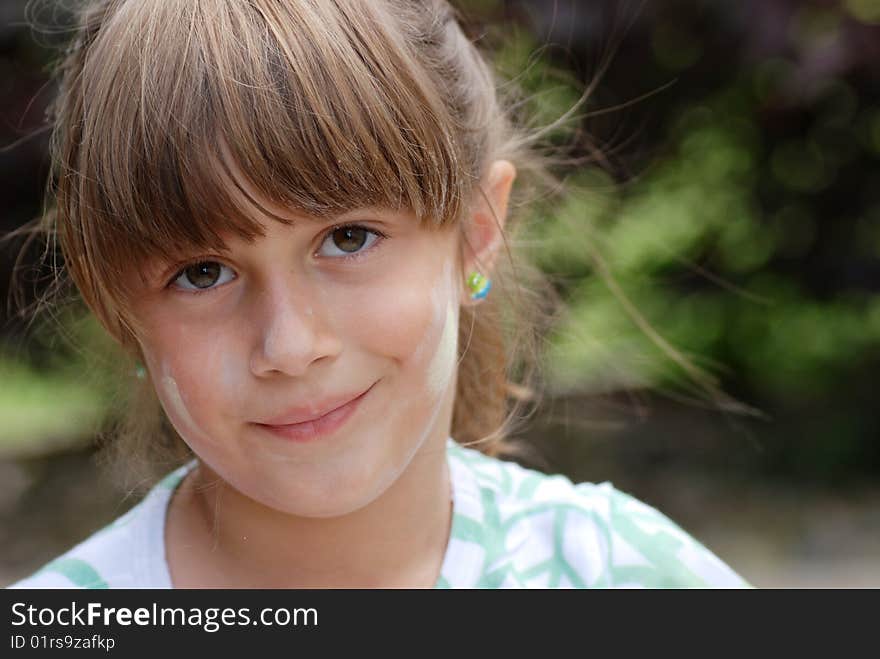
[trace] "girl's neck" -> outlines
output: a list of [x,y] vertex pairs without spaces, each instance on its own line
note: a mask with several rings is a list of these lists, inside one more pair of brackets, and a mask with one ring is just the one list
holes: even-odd
[[169,508],[166,536],[169,570],[175,587],[242,587],[267,588],[350,587],[427,587],[436,584],[446,550],[451,522],[451,486],[445,451],[446,436],[439,433],[427,440],[403,474],[384,493],[363,508],[343,516],[327,518],[298,517],[269,508],[237,492],[203,465],[191,472],[178,489]]

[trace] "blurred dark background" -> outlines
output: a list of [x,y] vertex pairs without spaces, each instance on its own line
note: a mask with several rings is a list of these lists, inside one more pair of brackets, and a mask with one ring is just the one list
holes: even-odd
[[[573,107],[585,85],[597,83],[587,101],[550,137],[581,165],[566,172],[566,196],[533,204],[528,242],[538,263],[552,274],[571,310],[554,335],[547,356],[551,398],[526,432],[532,466],[563,472],[577,480],[609,481],[664,511],[757,586],[880,586],[880,418],[877,390],[880,354],[880,0],[647,1],[458,0],[472,36],[493,52],[497,67],[528,94],[523,110],[541,124],[551,122]],[[75,317],[30,325],[6,306],[0,312],[0,584],[23,576],[131,506],[94,467],[92,439],[108,414],[113,385],[82,374],[96,370],[105,339],[89,320]],[[3,0],[0,11],[0,234],[37,216],[48,167],[44,114],[53,92],[46,69],[64,33],[25,25],[25,0]],[[0,250],[0,295],[5,302],[18,242]],[[64,24],[64,12],[46,1],[38,19],[48,25]],[[694,366],[718,381],[717,389],[692,371]],[[44,284],[30,276],[30,302]]]

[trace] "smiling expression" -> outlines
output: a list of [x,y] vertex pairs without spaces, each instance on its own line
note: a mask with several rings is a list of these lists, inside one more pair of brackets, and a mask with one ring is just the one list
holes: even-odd
[[[341,515],[368,504],[397,479],[420,451],[442,448],[451,423],[457,351],[459,288],[456,265],[457,231],[422,227],[408,212],[365,209],[327,222],[298,217],[292,227],[269,219],[264,226],[266,235],[252,243],[230,241],[228,254],[198,256],[194,266],[156,272],[150,289],[137,297],[133,311],[145,330],[139,341],[148,370],[168,419],[205,466],[241,493],[272,508],[298,515],[319,517]],[[257,425],[294,407],[308,407],[334,397],[358,393],[373,387],[341,428],[305,443],[286,440]],[[350,223],[363,228],[351,235],[333,229]]]

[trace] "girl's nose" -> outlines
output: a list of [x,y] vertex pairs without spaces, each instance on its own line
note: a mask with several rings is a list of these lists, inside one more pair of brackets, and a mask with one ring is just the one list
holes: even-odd
[[255,375],[264,376],[281,373],[291,376],[302,376],[306,374],[310,365],[320,359],[337,355],[341,350],[341,341],[327,322],[322,308],[311,301],[308,296],[293,292],[290,288],[276,287],[273,291],[265,293],[254,321],[259,323],[260,330],[251,360],[251,369]]

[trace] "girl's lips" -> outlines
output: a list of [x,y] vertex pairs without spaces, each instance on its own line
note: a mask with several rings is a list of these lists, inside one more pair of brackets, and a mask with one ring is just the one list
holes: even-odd
[[296,442],[307,442],[332,433],[338,429],[349,419],[372,388],[372,385],[368,390],[349,402],[316,419],[300,423],[283,425],[255,424],[260,427],[283,439]]

